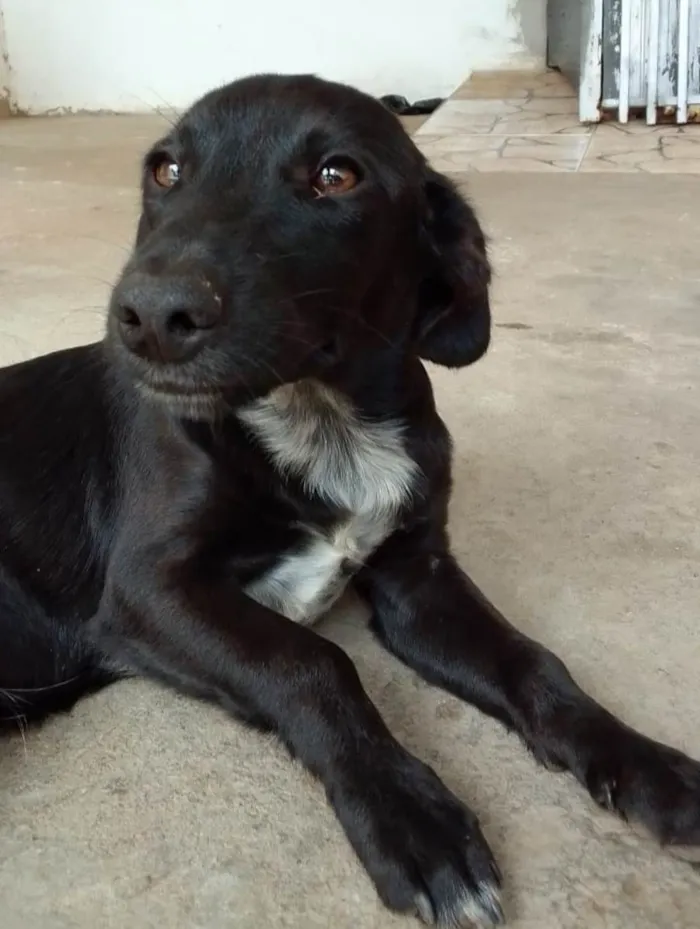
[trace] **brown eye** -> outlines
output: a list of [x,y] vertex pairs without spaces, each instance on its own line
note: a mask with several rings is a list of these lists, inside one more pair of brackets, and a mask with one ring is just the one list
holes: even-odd
[[153,175],[155,180],[158,185],[164,188],[172,188],[180,180],[180,170],[179,166],[176,162],[169,159],[162,159],[153,167]]
[[312,183],[313,190],[319,197],[343,194],[353,189],[359,181],[358,173],[354,168],[346,164],[325,164],[315,177]]

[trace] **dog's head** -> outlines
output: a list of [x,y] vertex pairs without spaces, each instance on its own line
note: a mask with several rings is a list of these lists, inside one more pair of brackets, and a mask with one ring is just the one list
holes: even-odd
[[112,295],[107,338],[119,364],[141,388],[183,415],[208,416],[219,401],[242,402],[304,376],[316,376],[380,352],[417,355],[443,365],[459,368],[478,359],[488,346],[490,327],[488,292],[490,273],[483,233],[472,210],[448,179],[430,169],[396,118],[377,101],[353,89],[314,78],[267,75],[248,78],[212,92],[196,103],[146,156],[143,168],[143,206],[134,250]]

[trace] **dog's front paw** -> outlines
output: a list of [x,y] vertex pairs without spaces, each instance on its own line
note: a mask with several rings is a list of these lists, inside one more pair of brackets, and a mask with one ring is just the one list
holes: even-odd
[[694,861],[700,861],[700,764],[679,751],[646,738],[629,730],[623,730],[616,740],[594,753],[586,780],[592,796],[602,806],[619,814],[632,825],[641,827],[675,855]]
[[498,926],[504,921],[500,900],[500,873],[475,817],[442,783],[432,770],[407,754],[393,753],[388,761],[376,760],[363,771],[341,777],[337,786],[329,791],[332,802],[349,838],[387,906],[397,911],[418,914],[425,922],[447,929]]

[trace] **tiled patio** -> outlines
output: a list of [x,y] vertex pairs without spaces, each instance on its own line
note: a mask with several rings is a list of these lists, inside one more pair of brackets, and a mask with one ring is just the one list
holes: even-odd
[[597,172],[700,173],[700,125],[677,126],[669,124],[648,127],[643,121],[634,121],[624,126],[611,122],[595,126],[581,124],[578,120],[575,91],[560,73],[551,71],[538,75],[505,72],[476,74],[418,129],[415,139],[437,169],[453,174],[499,171]]

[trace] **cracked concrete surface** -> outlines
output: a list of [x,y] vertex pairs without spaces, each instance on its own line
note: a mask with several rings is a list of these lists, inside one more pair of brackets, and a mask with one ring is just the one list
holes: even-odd
[[[699,757],[700,347],[700,215],[696,209],[700,178],[674,175],[513,174],[472,176],[468,187],[491,234],[496,268],[494,347],[485,360],[465,373],[433,372],[440,406],[454,434],[457,456],[451,534],[461,561],[506,614],[565,658],[580,682],[628,722]],[[136,680],[104,691],[42,729],[0,745],[0,910],[3,929],[148,929],[257,929],[261,927],[375,929],[414,924],[384,912],[315,784],[270,739],[244,729],[217,711]],[[478,811],[506,875],[506,909],[513,929],[697,929],[700,872],[663,854],[592,804],[569,777],[543,772],[496,723],[426,685],[379,650],[365,629],[362,608],[350,600],[323,628],[353,656],[368,689],[397,735]],[[152,118],[115,118],[0,122],[0,363],[99,336],[108,287],[129,247],[135,226],[137,155],[161,129]]]

